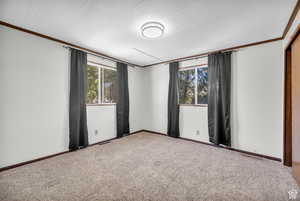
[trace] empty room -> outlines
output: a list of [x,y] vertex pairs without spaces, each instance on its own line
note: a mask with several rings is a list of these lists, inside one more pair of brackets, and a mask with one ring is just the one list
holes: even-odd
[[0,0],[0,201],[279,201],[300,200],[300,10],[300,0],[107,0]]

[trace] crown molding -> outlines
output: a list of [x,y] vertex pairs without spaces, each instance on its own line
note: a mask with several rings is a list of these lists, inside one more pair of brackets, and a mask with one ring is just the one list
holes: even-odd
[[143,68],[148,67],[150,67],[156,65],[162,64],[179,61],[192,59],[195,58],[219,52],[230,51],[234,50],[251,46],[261,45],[261,44],[273,42],[284,39],[282,38],[284,37],[277,37],[279,38],[274,38],[272,39],[255,42],[242,45],[232,47],[221,49],[216,50],[212,51],[206,52],[203,53],[190,56],[178,58],[170,60],[160,62],[147,65],[142,66]]
[[11,24],[0,20],[0,25],[4,26],[17,30],[33,35],[46,39],[56,42],[75,48],[91,53],[97,55],[101,57],[104,57],[111,60],[124,63],[132,66],[143,67],[140,65],[134,64],[117,58],[113,57],[97,51],[90,49],[74,44],[58,39],[47,35],[43,34],[27,29]]

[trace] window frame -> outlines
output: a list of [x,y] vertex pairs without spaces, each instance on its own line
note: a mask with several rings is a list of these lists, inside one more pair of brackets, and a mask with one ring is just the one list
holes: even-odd
[[[195,71],[195,78],[196,78],[194,82],[195,86],[194,90],[195,102],[194,104],[179,104],[179,106],[187,106],[202,107],[206,107],[209,105],[207,104],[198,104],[198,70],[196,69],[207,68],[208,68],[208,64],[200,64],[196,65],[183,67],[180,67],[178,71],[180,72],[181,71],[185,71],[194,69]],[[178,99],[179,101],[179,96]]]
[[98,86],[98,103],[86,103],[86,106],[114,106],[117,104],[115,103],[107,103],[103,102],[104,91],[104,87],[101,86],[104,86],[104,69],[112,70],[116,72],[117,71],[116,67],[113,67],[98,63],[92,61],[88,61],[87,64],[87,66],[91,66],[97,68],[98,70],[98,81],[99,79]]

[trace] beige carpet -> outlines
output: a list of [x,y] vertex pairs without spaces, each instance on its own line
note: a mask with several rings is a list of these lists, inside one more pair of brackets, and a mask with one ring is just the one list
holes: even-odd
[[103,145],[98,145],[81,150],[6,171],[0,173],[0,200],[11,201],[75,201],[79,200],[88,201],[94,200],[109,201],[255,201],[275,201],[288,200],[288,191],[294,189],[300,192],[298,187],[291,175],[289,168],[284,167],[281,163],[268,160],[248,157],[236,152],[173,138],[145,133],[141,133],[119,139]]

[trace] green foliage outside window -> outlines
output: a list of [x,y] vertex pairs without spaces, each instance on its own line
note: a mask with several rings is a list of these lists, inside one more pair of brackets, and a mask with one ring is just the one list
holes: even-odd
[[101,100],[105,103],[115,103],[116,101],[116,87],[117,83],[116,71],[108,69],[103,69],[104,77],[104,83],[103,100]]
[[88,83],[87,92],[86,103],[89,104],[94,104],[98,103],[99,97],[99,89],[98,91],[99,85],[99,78],[98,74],[99,72],[97,67],[87,65],[87,85]]
[[197,71],[197,100],[198,104],[207,104],[208,102],[207,96],[208,92],[208,69],[207,67],[205,68],[198,68]]
[[106,69],[106,68],[88,65],[87,68],[87,90],[86,103],[89,104],[94,104],[111,103],[115,103],[117,98],[117,82],[116,71],[111,69]]
[[[179,81],[179,104],[207,104],[208,82],[208,70],[207,66],[202,68],[198,68],[186,70],[179,71],[178,75]],[[195,96],[196,94],[197,98]]]
[[190,69],[192,70],[179,71],[179,103],[182,104],[195,104],[195,86],[194,82],[195,78],[195,69]]

